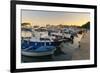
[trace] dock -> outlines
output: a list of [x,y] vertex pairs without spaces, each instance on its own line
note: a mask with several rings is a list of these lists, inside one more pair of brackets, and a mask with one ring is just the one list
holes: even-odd
[[80,42],[80,48],[75,51],[77,52],[74,52],[72,56],[72,60],[88,60],[90,57],[90,32],[88,31],[89,32],[85,33]]

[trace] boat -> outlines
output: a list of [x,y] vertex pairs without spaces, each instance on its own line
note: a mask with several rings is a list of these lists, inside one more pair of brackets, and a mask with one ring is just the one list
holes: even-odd
[[[59,46],[59,43],[57,42],[37,42],[31,41],[32,42],[26,41],[24,39],[23,43],[24,42],[22,45],[22,55],[31,56],[39,56],[52,55],[56,49],[57,43],[58,43]],[[56,43],[56,44],[55,45],[55,43]]]
[[[21,41],[21,51],[22,55],[29,56],[42,56],[51,55],[55,52],[56,48],[56,47],[60,45],[61,41],[57,40],[58,39],[54,36],[52,36],[48,35],[48,31],[43,29],[39,29],[33,30],[32,28],[32,31],[31,31],[27,29],[28,30],[22,30],[22,37],[23,39]],[[57,41],[55,41],[56,38]],[[31,34],[33,35],[28,35]],[[26,34],[23,34],[24,33]]]

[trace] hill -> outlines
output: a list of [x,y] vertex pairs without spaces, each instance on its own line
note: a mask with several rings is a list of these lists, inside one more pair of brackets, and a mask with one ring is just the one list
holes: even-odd
[[80,27],[83,28],[90,29],[90,22],[88,22],[84,24]]

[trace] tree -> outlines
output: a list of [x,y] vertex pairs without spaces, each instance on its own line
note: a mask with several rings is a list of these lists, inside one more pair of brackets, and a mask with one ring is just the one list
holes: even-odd
[[81,26],[83,28],[90,29],[90,22],[88,22],[84,24]]

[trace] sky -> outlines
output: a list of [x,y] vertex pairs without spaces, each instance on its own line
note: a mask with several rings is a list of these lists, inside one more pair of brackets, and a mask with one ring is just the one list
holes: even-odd
[[90,22],[90,13],[82,12],[69,12],[65,11],[67,12],[57,11],[46,11],[32,10],[21,10],[21,22],[23,23],[27,22],[25,23],[31,23],[33,25],[45,26],[46,24],[57,25],[61,24],[66,25],[73,25],[80,26],[88,22],[89,20]]

